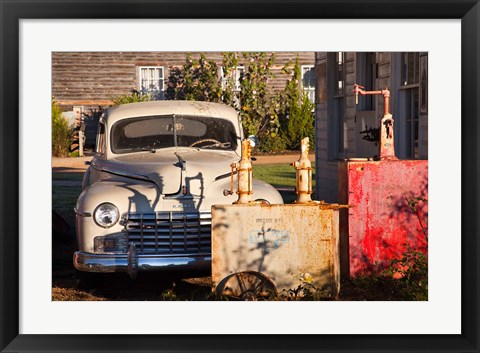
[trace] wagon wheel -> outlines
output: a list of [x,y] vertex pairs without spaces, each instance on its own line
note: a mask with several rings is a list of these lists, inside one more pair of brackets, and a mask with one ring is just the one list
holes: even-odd
[[218,285],[216,289],[217,296],[226,296],[234,299],[250,301],[273,299],[277,296],[277,290],[273,282],[266,276],[261,273],[253,271],[245,271],[232,274],[223,279]]

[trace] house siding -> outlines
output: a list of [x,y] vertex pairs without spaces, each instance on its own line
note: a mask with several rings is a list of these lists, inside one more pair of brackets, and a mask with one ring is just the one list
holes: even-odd
[[[183,52],[52,52],[52,94],[63,110],[70,110],[74,106],[83,106],[87,109],[92,107],[107,106],[111,104],[111,100],[117,96],[130,94],[133,89],[138,89],[137,74],[138,66],[161,66],[165,68],[164,77],[168,80],[169,72],[168,67],[180,67],[184,64],[187,53]],[[294,63],[298,54],[300,65],[314,65],[314,52],[275,52],[275,64],[272,70],[276,78],[269,80],[270,87],[275,90],[283,90],[286,82],[291,76],[283,73],[282,68],[288,63]],[[205,52],[207,59],[215,61],[220,67],[223,59],[221,52]],[[194,59],[198,59],[200,53],[191,53]],[[240,66],[242,63],[242,56],[239,52]]]
[[[329,125],[332,121],[331,100],[328,96],[329,89],[328,84],[332,84],[330,57],[327,52],[316,52],[316,90],[317,98],[315,103],[316,125],[316,198],[330,202],[338,202],[338,159],[334,158],[335,153],[331,153],[334,146],[332,129]],[[357,66],[358,53],[348,52],[345,55],[345,83],[343,105],[344,122],[346,126],[344,140],[344,159],[365,156],[358,156],[357,145],[358,140],[362,138],[358,133],[356,123],[358,113],[353,92],[353,86],[356,82],[362,86],[363,82],[357,82],[361,76]],[[391,112],[396,122],[402,121],[399,104],[399,91],[398,64],[394,57],[400,53],[384,52],[379,52],[374,55],[376,71],[373,87],[365,87],[365,90],[376,90],[388,88],[391,92],[390,105]],[[419,113],[419,159],[428,159],[428,115]],[[383,114],[384,101],[382,96],[376,95],[373,98],[373,112],[367,112],[373,114],[379,122]],[[404,141],[397,140],[399,135],[398,126],[395,128],[395,147]],[[324,96],[320,97],[323,91]]]

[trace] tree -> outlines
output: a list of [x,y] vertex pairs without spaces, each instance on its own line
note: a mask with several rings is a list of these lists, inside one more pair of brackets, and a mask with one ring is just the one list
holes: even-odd
[[291,79],[287,81],[283,94],[281,112],[282,110],[281,127],[282,135],[286,138],[287,148],[293,150],[299,149],[301,139],[308,136],[312,145],[314,141],[314,123],[315,119],[314,112],[314,105],[303,91],[301,85],[301,71],[298,55],[293,68]]
[[68,156],[72,139],[73,127],[69,125],[67,120],[63,116],[60,107],[56,103],[55,99],[52,99],[51,107],[52,125],[52,155],[56,157],[64,157]]
[[276,136],[279,128],[278,111],[279,106],[277,97],[270,92],[268,85],[269,79],[274,78],[272,69],[275,59],[274,52],[268,56],[265,52],[256,53],[248,52],[242,54],[246,62],[245,72],[240,79],[241,92],[240,90],[240,101],[241,105],[240,114],[242,119],[245,135],[255,135],[261,138],[267,136]]

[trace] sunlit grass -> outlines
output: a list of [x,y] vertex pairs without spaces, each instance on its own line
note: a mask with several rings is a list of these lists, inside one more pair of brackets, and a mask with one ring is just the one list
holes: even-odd
[[[280,164],[271,164],[255,165],[254,163],[253,170],[253,177],[271,184],[276,187],[295,187],[296,180],[295,176],[296,172],[295,168],[287,164],[284,163]],[[313,186],[315,185],[314,183],[315,179],[314,174],[314,163],[312,163],[312,172]]]

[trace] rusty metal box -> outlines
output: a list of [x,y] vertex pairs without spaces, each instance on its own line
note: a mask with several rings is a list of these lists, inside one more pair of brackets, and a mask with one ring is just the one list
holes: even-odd
[[340,289],[339,248],[339,221],[338,208],[333,205],[322,203],[310,204],[262,205],[239,204],[235,205],[216,205],[212,207],[212,280],[215,287],[229,276],[244,271],[249,271],[262,274],[271,280],[279,293],[293,289],[307,279],[311,285],[332,297],[336,296]]
[[388,267],[392,260],[400,258],[407,248],[407,244],[412,248],[427,253],[428,183],[428,160],[392,160],[390,161],[347,161],[339,164],[339,202],[349,204],[351,208],[340,211],[340,224],[341,270],[342,276],[357,276],[366,273],[379,272]]

